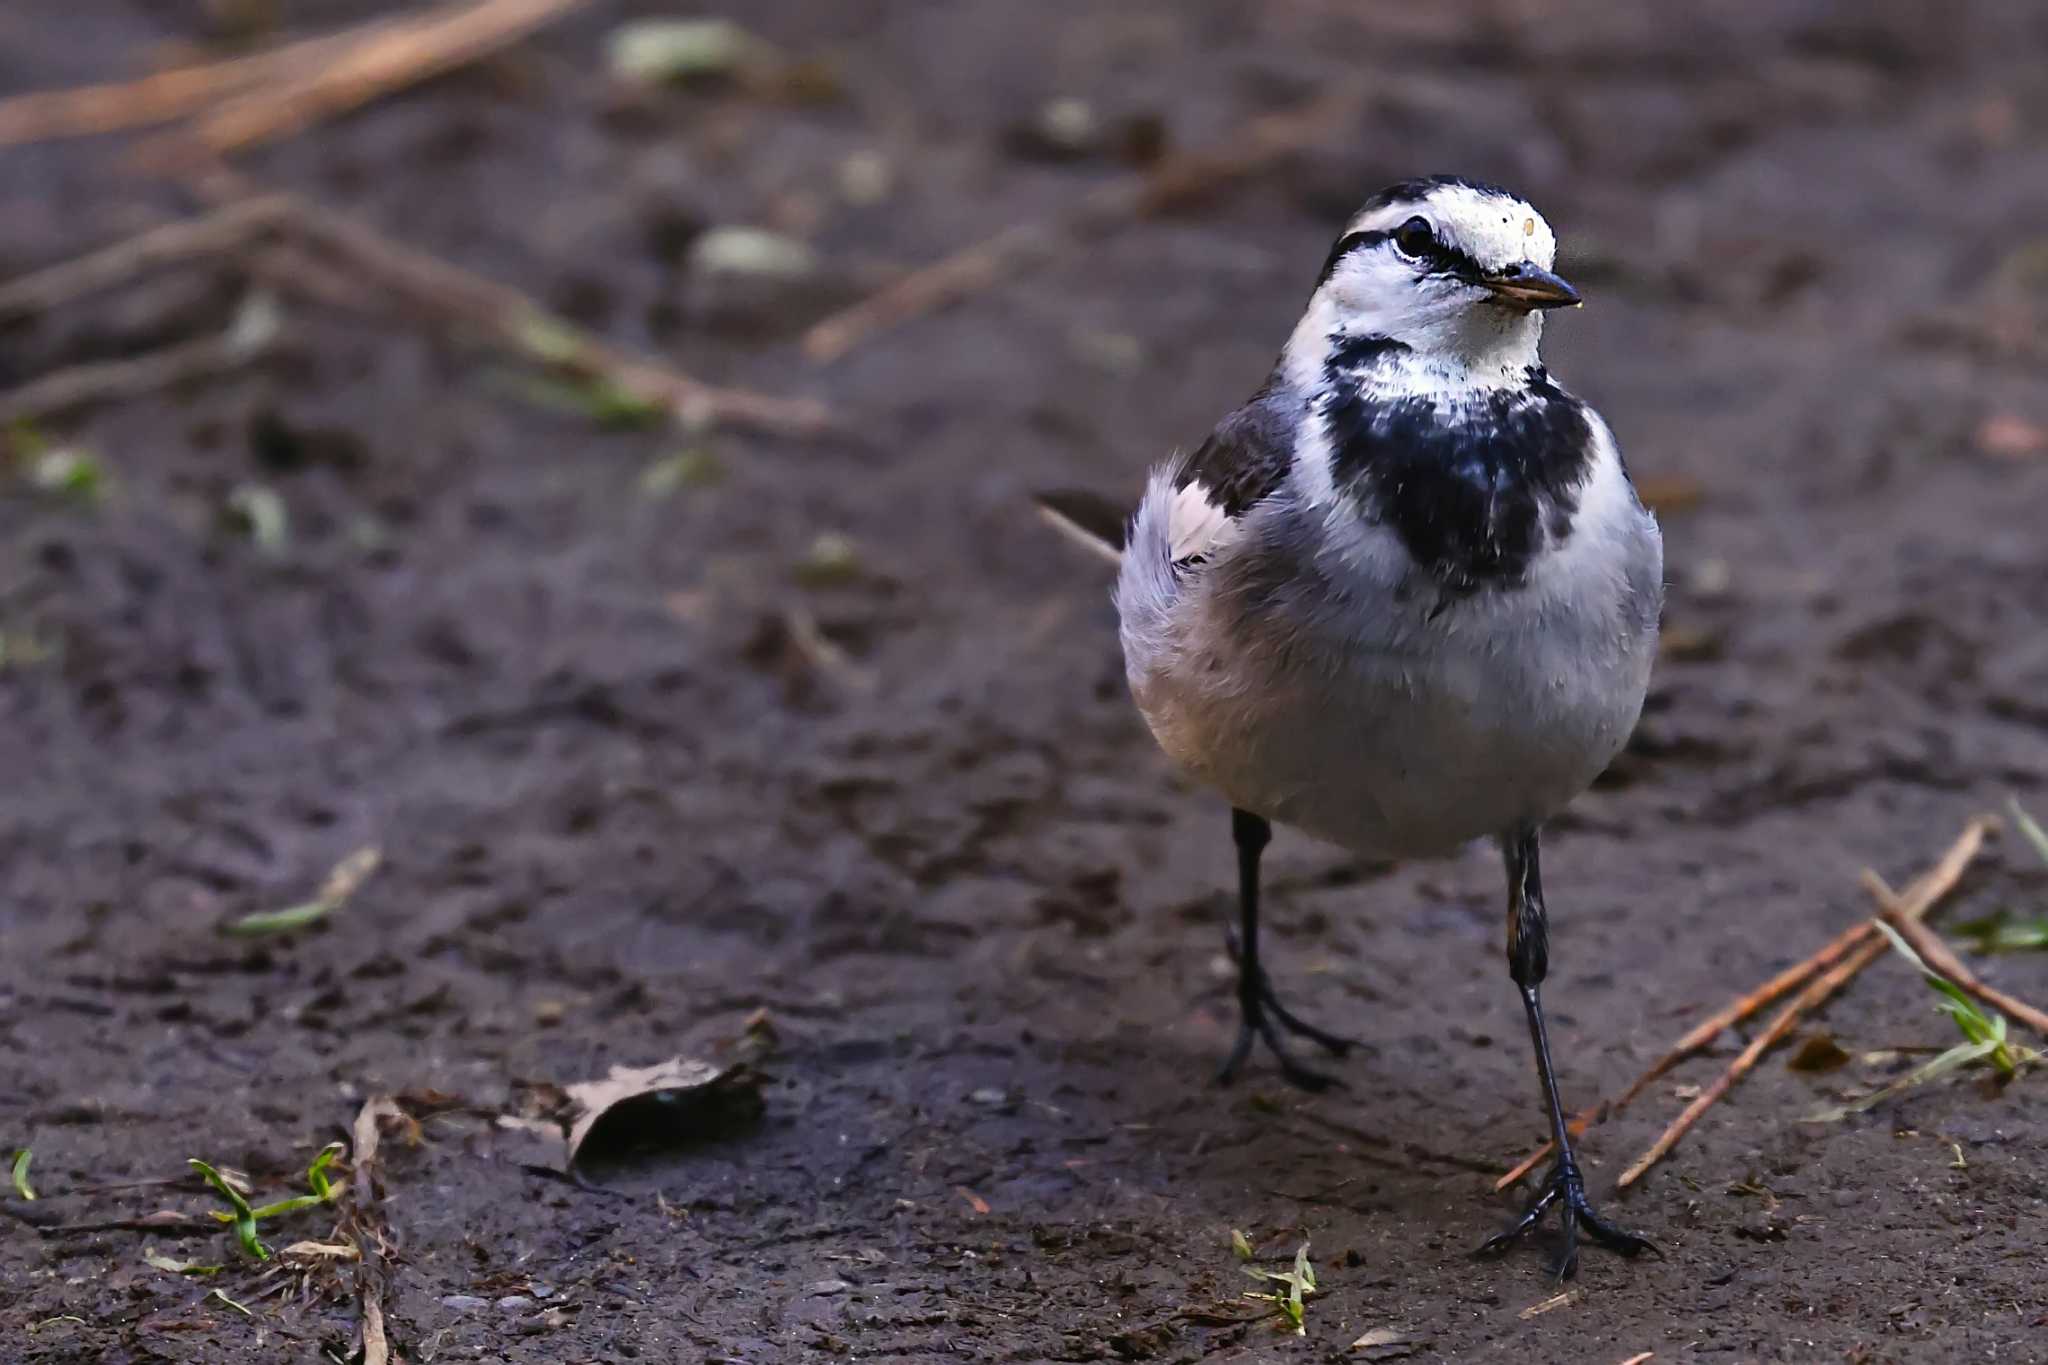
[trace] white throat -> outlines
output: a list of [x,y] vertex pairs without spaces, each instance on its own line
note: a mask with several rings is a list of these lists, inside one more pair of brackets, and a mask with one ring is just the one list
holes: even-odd
[[1317,291],[1282,352],[1281,368],[1296,391],[1311,396],[1330,388],[1329,359],[1345,338],[1385,337],[1402,347],[1383,352],[1353,377],[1367,393],[1385,398],[1411,397],[1453,400],[1526,387],[1530,370],[1540,364],[1541,311],[1520,314],[1485,304],[1456,310],[1361,310],[1341,307],[1329,290]]

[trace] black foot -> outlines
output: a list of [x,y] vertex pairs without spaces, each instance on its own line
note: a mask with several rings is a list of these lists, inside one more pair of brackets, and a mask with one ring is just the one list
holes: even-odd
[[1513,1227],[1482,1244],[1477,1254],[1484,1255],[1500,1252],[1536,1226],[1553,1203],[1560,1205],[1562,1225],[1559,1257],[1550,1269],[1559,1280],[1570,1278],[1577,1268],[1579,1234],[1582,1229],[1597,1245],[1630,1257],[1646,1251],[1661,1257],[1661,1252],[1647,1239],[1617,1227],[1598,1216],[1587,1199],[1582,1178],[1574,1163],[1568,1160],[1552,1167],[1541,1190]]
[[1229,1084],[1234,1080],[1249,1056],[1255,1038],[1263,1040],[1276,1059],[1282,1076],[1290,1084],[1308,1092],[1321,1092],[1341,1084],[1335,1078],[1301,1064],[1291,1055],[1286,1039],[1262,1005],[1254,1004],[1244,1011],[1233,1047],[1216,1074],[1217,1084]]
[[[1298,1063],[1293,1058],[1281,1031],[1309,1039],[1332,1056],[1343,1057],[1358,1043],[1306,1022],[1282,1004],[1263,969],[1255,965],[1247,968],[1242,959],[1235,933],[1226,938],[1232,959],[1240,969],[1240,1028],[1232,1049],[1217,1074],[1218,1083],[1227,1084],[1234,1080],[1250,1053],[1255,1038],[1263,1040],[1275,1056],[1284,1079],[1299,1088],[1315,1093],[1340,1084],[1336,1079]],[[1243,991],[1248,983],[1253,996],[1246,1000]]]

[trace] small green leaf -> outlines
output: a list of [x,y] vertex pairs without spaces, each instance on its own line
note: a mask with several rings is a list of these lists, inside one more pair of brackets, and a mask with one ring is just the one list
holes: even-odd
[[327,1145],[315,1158],[307,1172],[308,1183],[320,1202],[331,1202],[339,1198],[341,1189],[333,1184],[326,1175],[327,1170],[346,1148],[344,1143],[336,1142]]
[[19,1150],[12,1164],[12,1181],[14,1189],[24,1200],[33,1201],[38,1197],[29,1179],[29,1171],[32,1160],[32,1149],[24,1148]]
[[270,1259],[270,1251],[257,1236],[255,1213],[244,1196],[211,1165],[196,1158],[187,1160],[230,1205],[231,1213],[214,1215],[224,1221],[233,1222],[237,1241],[244,1253],[259,1261]]
[[342,860],[329,874],[315,899],[283,910],[253,913],[229,922],[220,928],[225,935],[252,937],[287,932],[311,926],[347,904],[362,884],[381,863],[381,851],[373,846],[356,850]]
[[291,1197],[251,1209],[251,1216],[258,1220],[282,1215],[308,1208],[318,1207],[330,1201],[325,1197],[318,1195],[303,1195]]
[[104,494],[106,481],[102,464],[91,452],[76,447],[62,447],[45,450],[36,457],[29,468],[29,480],[38,489],[90,503],[99,501]]
[[2026,919],[2014,919],[2002,912],[1996,915],[1977,919],[1956,926],[1956,932],[1973,937],[1973,951],[1986,954],[2005,951],[2048,949],[2048,916]]
[[337,907],[325,900],[314,900],[277,911],[251,913],[222,926],[221,932],[233,936],[255,937],[307,928],[325,918]]
[[1250,1261],[1254,1254],[1253,1248],[1245,1234],[1240,1230],[1233,1228],[1231,1232],[1232,1250],[1240,1261]]

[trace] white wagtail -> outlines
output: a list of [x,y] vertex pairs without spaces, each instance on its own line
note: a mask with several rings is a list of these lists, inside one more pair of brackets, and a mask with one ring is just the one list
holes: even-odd
[[1546,915],[1538,872],[1538,831],[1612,760],[1638,720],[1655,651],[1662,594],[1662,540],[1600,415],[1552,381],[1538,358],[1544,310],[1580,303],[1578,291],[1553,272],[1555,240],[1545,219],[1513,193],[1458,177],[1399,183],[1370,198],[1332,248],[1307,307],[1266,383],[1195,451],[1158,467],[1133,517],[1089,493],[1045,494],[1044,511],[1120,561],[1116,599],[1129,684],[1154,736],[1169,755],[1231,801],[1240,877],[1238,1037],[1221,1074],[1227,1081],[1261,1037],[1291,1080],[1316,1089],[1328,1081],[1290,1058],[1280,1027],[1342,1053],[1344,1041],[1306,1024],[1280,1005],[1258,958],[1258,863],[1276,819],[1378,860],[1447,855],[1479,836],[1497,838],[1507,866],[1507,964],[1524,1003],[1558,1160],[1518,1224],[1485,1246],[1501,1248],[1562,1204],[1561,1276],[1574,1269],[1580,1228],[1602,1245],[1632,1255],[1650,1243],[1601,1219],[1587,1201],[1554,1078],[1539,990],[1548,966]]

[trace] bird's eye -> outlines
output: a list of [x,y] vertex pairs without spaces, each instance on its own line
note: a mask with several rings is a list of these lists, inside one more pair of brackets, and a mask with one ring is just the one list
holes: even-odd
[[1403,254],[1412,258],[1419,258],[1426,254],[1436,242],[1430,223],[1419,215],[1409,219],[1394,231],[1393,240],[1398,250]]

